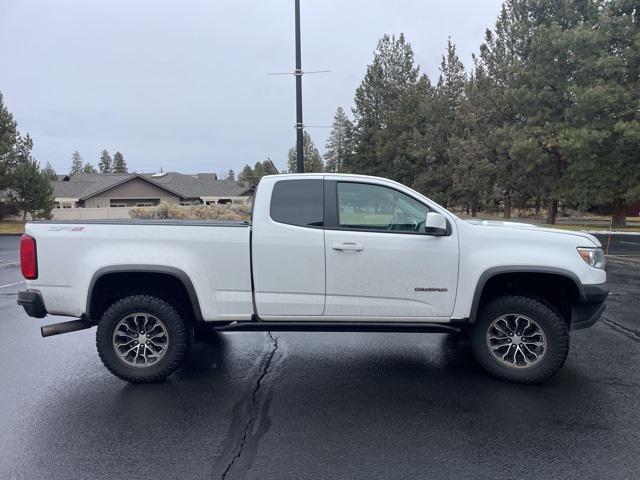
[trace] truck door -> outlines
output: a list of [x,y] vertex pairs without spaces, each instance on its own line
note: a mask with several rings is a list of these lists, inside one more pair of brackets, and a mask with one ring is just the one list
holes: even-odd
[[389,186],[361,181],[340,181],[327,178],[325,182],[326,209],[325,214],[326,288],[325,318],[373,320],[377,319],[434,320],[449,318],[453,310],[456,295],[458,272],[458,240],[455,228],[446,236],[431,236],[424,233],[424,221],[430,208],[420,200]]
[[279,177],[266,178],[261,182],[256,195],[253,217],[252,240],[252,266],[256,309],[260,318],[275,320],[296,320],[306,316],[321,316],[324,310],[325,292],[325,266],[323,216],[323,179],[321,175],[307,175],[303,177]]

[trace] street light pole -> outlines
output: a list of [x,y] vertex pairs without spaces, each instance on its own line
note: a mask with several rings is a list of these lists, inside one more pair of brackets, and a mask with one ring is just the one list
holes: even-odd
[[296,169],[297,173],[304,173],[303,129],[302,98],[302,77],[303,73],[301,63],[300,16],[300,0],[295,0],[295,35],[296,65],[295,73],[296,81],[296,122],[297,146]]

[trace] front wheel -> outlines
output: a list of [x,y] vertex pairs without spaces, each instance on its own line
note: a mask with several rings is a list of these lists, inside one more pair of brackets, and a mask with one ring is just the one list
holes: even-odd
[[563,365],[567,357],[569,346],[569,337],[567,325],[557,313],[539,300],[525,296],[505,296],[491,300],[481,308],[478,318],[471,333],[472,348],[475,356],[484,369],[496,377],[507,380],[530,384],[543,382],[555,374]]
[[189,348],[190,333],[182,317],[172,305],[157,297],[146,295],[135,295],[118,300],[105,312],[98,324],[96,336],[96,344],[100,358],[109,371],[120,378],[135,383],[148,383],[162,380],[176,371],[183,363]]

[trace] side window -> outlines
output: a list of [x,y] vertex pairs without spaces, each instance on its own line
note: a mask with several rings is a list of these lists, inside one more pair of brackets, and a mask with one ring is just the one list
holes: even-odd
[[340,228],[364,230],[372,230],[402,232],[421,232],[424,228],[424,224],[429,208],[411,197],[393,189],[377,185],[341,182],[337,184],[338,222]]
[[303,180],[282,180],[277,182],[274,186],[272,193],[270,212],[271,217],[274,221],[287,224],[309,227],[323,227],[323,180],[319,179],[305,179]]

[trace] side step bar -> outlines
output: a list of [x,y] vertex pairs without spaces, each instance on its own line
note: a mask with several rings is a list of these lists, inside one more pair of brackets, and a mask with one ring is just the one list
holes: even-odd
[[374,332],[439,333],[458,333],[463,329],[449,324],[403,322],[299,322],[287,321],[281,322],[259,321],[251,322],[237,322],[213,328],[217,331],[270,331],[293,332]]
[[[405,322],[296,322],[290,321],[280,322],[258,321],[247,321],[245,322],[235,322],[227,325],[213,326],[213,331],[239,331],[252,332],[269,331],[292,332],[380,332],[413,333],[460,333],[463,329],[463,325],[457,326],[449,324]],[[41,337],[47,337],[95,327],[95,322],[83,319],[41,326]]]
[[84,319],[79,319],[70,321],[52,324],[41,326],[41,333],[42,337],[47,337],[71,332],[90,328],[96,325],[95,323]]

